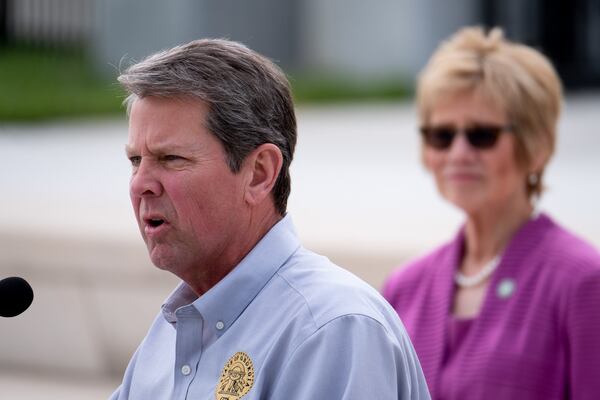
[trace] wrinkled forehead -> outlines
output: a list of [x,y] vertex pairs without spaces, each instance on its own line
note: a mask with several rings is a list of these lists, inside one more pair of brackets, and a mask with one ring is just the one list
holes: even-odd
[[170,145],[191,146],[195,143],[202,140],[203,135],[208,134],[205,124],[207,109],[207,105],[197,99],[155,97],[149,96],[135,99],[132,104],[129,120],[128,137],[128,143],[129,147],[138,146],[146,142],[151,142],[155,145]]

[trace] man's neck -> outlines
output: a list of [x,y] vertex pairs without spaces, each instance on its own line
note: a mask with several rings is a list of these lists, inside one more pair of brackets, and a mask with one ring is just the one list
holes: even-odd
[[284,217],[274,211],[272,212],[256,213],[252,213],[239,229],[239,239],[235,244],[224,249],[212,262],[208,262],[192,271],[190,275],[180,278],[186,282],[198,296],[203,295],[236,268],[237,266],[246,256],[271,229],[276,224]]

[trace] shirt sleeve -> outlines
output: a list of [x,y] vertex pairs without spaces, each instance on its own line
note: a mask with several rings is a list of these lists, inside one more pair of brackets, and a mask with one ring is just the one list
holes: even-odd
[[109,400],[118,400],[120,395],[121,387],[120,385],[115,391],[109,398]]
[[333,320],[323,326],[310,336],[291,354],[279,375],[269,398],[294,400],[317,399],[347,400],[372,399],[385,400],[390,399],[408,399],[417,400],[430,399],[424,378],[416,356],[405,332],[401,332],[401,338],[396,334],[391,334],[377,321],[369,317],[360,315],[348,315]]
[[569,388],[571,394],[569,398],[575,400],[597,399],[600,392],[600,379],[598,379],[598,371],[600,371],[600,347],[599,343],[600,333],[600,268],[597,269],[581,278],[572,290],[570,304],[567,311],[568,356],[570,381]]
[[131,381],[133,373],[136,364],[139,348],[134,354],[131,359],[126,369],[123,380],[121,384],[109,398],[108,400],[126,400],[129,398],[129,394],[131,385]]

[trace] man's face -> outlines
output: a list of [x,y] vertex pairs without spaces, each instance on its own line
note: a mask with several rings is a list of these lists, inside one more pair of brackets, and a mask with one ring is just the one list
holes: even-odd
[[234,174],[227,165],[225,152],[220,142],[203,126],[208,107],[199,101],[168,98],[146,97],[134,102],[130,115],[127,154],[132,164],[132,174],[130,182],[130,196],[140,230],[148,249],[152,262],[159,268],[171,271],[188,283],[196,279],[204,279],[202,275],[219,274],[218,268],[226,268],[228,261],[237,262],[235,253],[242,236],[241,227],[248,224],[248,207],[244,201],[245,173]]

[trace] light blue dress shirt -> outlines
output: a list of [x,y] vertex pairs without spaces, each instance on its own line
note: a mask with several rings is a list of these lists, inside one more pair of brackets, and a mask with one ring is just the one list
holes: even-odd
[[[317,399],[430,399],[418,360],[407,334],[395,312],[375,290],[355,276],[331,263],[328,259],[304,249],[299,242],[290,217],[286,216],[274,226],[234,270],[198,299],[186,284],[182,283],[167,300],[130,362],[121,385],[112,396],[112,400],[214,399],[237,400],[246,390],[243,400],[260,399],[310,400]],[[244,362],[237,362],[236,354],[243,354]]]

